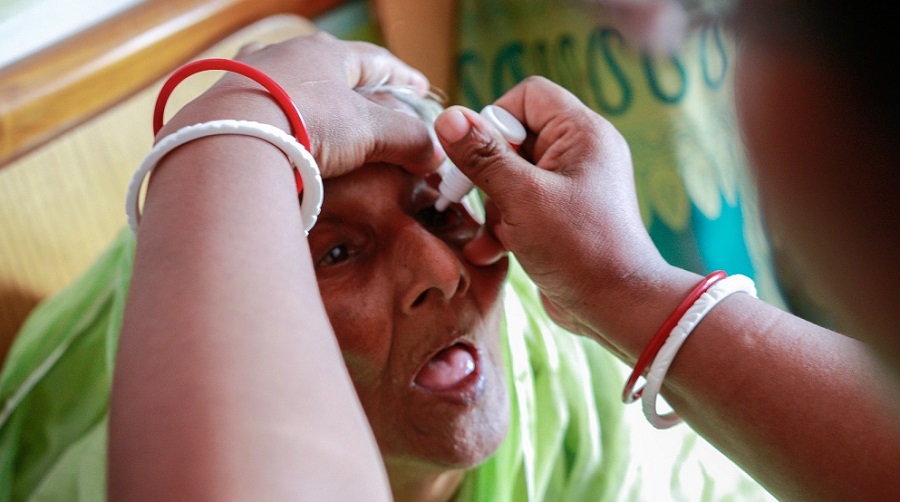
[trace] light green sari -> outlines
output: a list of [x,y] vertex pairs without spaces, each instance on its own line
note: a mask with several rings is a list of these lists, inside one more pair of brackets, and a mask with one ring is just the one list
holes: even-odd
[[[758,500],[769,496],[686,427],[660,433],[632,417],[618,398],[622,382],[621,366],[595,342],[563,332],[545,316],[533,285],[514,262],[505,293],[506,314],[503,327],[507,379],[512,412],[509,434],[495,455],[468,475],[456,500],[464,501]],[[108,402],[113,363],[134,254],[134,239],[126,228],[82,278],[38,308],[23,327],[0,373],[0,501],[24,500],[105,501],[105,482]]]

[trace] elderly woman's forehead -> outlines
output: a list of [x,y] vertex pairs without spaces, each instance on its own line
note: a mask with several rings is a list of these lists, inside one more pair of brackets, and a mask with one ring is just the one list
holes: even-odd
[[[408,192],[427,183],[427,179],[421,175],[414,175],[400,166],[384,163],[367,163],[359,168],[340,176],[325,180],[325,200],[339,196],[350,195],[354,197],[367,197],[371,198],[387,196],[399,190]],[[389,191],[383,190],[389,187],[393,189]]]

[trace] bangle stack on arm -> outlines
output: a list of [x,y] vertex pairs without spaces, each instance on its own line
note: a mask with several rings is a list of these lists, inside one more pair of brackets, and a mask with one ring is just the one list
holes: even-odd
[[253,79],[270,93],[288,117],[294,136],[290,136],[275,126],[251,121],[229,120],[217,120],[187,126],[164,138],[156,144],[135,172],[129,186],[126,198],[126,212],[131,229],[136,237],[140,221],[140,191],[145,179],[164,156],[180,146],[197,139],[215,135],[240,135],[254,137],[264,140],[280,149],[288,158],[292,164],[298,196],[301,200],[301,213],[304,230],[307,235],[316,222],[322,204],[324,192],[321,174],[314,157],[310,153],[311,145],[308,131],[297,107],[283,88],[275,81],[256,68],[237,61],[215,58],[196,61],[182,67],[171,75],[162,88],[156,102],[153,119],[154,136],[162,129],[166,102],[177,85],[189,76],[201,71],[220,70],[235,72]]
[[[663,415],[657,414],[656,403],[665,375],[675,356],[686,338],[712,308],[728,296],[737,292],[744,292],[756,297],[756,291],[753,281],[744,275],[729,276],[723,271],[715,271],[700,281],[674,310],[659,329],[638,358],[632,371],[627,379],[622,395],[623,402],[629,404],[640,398],[645,417],[656,428],[663,429],[671,427],[679,423],[680,419],[674,412]],[[638,379],[648,368],[645,386],[636,389]]]

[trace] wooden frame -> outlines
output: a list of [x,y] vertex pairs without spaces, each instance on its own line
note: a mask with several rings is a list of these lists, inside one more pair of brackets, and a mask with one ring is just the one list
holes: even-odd
[[[150,111],[160,80],[183,63],[214,50],[219,57],[232,57],[241,43],[258,40],[268,43],[315,30],[308,19],[340,3],[336,0],[147,0],[113,17],[25,59],[0,69],[0,364],[27,315],[36,305],[80,276],[124,226],[124,194],[130,174],[151,145]],[[199,75],[180,87],[189,92],[210,84],[216,75]],[[177,109],[179,97],[174,94],[168,108]]]
[[336,0],[146,0],[134,7],[25,59],[0,69],[0,167],[5,165],[137,92],[169,71],[239,28],[273,14],[290,13],[310,18],[340,3]]

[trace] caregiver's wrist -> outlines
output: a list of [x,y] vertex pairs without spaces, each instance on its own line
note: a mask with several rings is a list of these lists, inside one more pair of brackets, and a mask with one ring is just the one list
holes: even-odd
[[626,363],[633,363],[659,327],[694,286],[701,280],[702,276],[670,265],[662,260],[649,262],[609,276],[602,281],[598,281],[588,301],[582,303],[577,314],[583,325],[590,330],[589,336],[604,339],[606,343],[616,347]]

